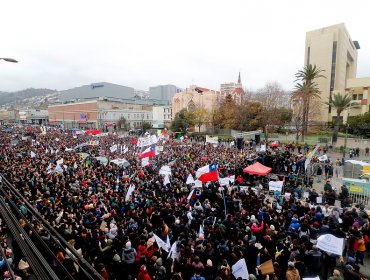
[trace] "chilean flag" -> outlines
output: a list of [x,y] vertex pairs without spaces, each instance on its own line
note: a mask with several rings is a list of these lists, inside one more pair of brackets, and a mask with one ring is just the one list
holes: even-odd
[[139,156],[139,158],[155,157],[155,146],[153,145],[149,147],[142,152]]
[[217,181],[219,177],[218,176],[217,165],[216,163],[212,163],[208,165],[202,167],[197,170],[196,175],[197,179],[202,182],[215,181]]

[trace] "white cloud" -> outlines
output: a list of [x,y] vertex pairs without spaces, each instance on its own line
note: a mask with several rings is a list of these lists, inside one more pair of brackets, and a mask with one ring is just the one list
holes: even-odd
[[370,76],[370,42],[366,22],[369,4],[365,1],[326,0],[297,1],[283,0],[279,1],[213,0],[189,0],[185,1],[167,0],[108,1],[86,0],[76,1],[68,0],[59,2],[44,0],[23,1],[15,0],[3,2],[0,23],[2,27],[1,56],[13,57],[19,60],[18,64],[0,62],[0,91],[11,91],[31,87],[43,87],[55,89],[64,89],[94,82],[105,81],[145,89],[153,85],[169,83],[184,87],[194,83],[206,87],[217,89],[220,83],[236,80],[238,72],[242,71],[242,82],[247,88],[260,88],[268,81],[278,81],[287,89],[293,88],[294,73],[303,66],[305,32],[344,21],[353,40],[359,40],[361,47],[359,51],[358,76]]

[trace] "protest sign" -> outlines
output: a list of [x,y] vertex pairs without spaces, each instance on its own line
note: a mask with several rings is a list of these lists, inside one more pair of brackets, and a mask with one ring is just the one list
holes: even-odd
[[270,261],[267,261],[263,263],[259,266],[260,272],[261,270],[262,275],[266,275],[274,273],[274,269],[273,265],[272,260],[268,260]]
[[246,263],[244,258],[242,258],[232,266],[232,273],[236,279],[240,277],[242,279],[249,279],[248,269],[247,268]]
[[338,238],[333,235],[329,234],[325,234],[320,236],[317,240],[317,247],[322,250],[326,252],[341,256],[343,251],[344,238]]
[[282,192],[283,181],[270,181],[269,184],[269,191],[277,191]]

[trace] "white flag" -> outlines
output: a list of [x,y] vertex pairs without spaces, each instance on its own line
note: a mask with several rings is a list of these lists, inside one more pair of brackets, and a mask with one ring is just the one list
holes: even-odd
[[150,158],[148,157],[144,158],[142,158],[141,162],[141,166],[144,167],[149,165],[150,163]]
[[187,198],[187,200],[190,200],[194,192],[194,188],[193,191],[192,189]]
[[167,165],[164,165],[164,167],[163,165],[159,171],[159,174],[162,175],[171,175],[171,167]]
[[169,236],[167,233],[167,237],[166,242],[167,248],[171,248],[170,239],[169,241]]
[[125,201],[127,201],[131,198],[130,197],[135,189],[135,186],[134,185],[130,185],[130,186],[126,194]]
[[117,144],[114,145],[110,147],[110,152],[112,153],[116,151],[117,149]]
[[190,174],[189,173],[187,180],[186,179],[186,184],[194,184],[195,182],[193,176]]
[[36,155],[32,150],[31,152],[31,158],[37,157],[36,156]]
[[178,256],[177,251],[177,242],[175,241],[172,245],[170,251],[168,255],[168,258],[172,257],[172,258],[174,261],[177,257]]
[[169,175],[166,175],[164,181],[163,185],[164,184],[165,187],[167,184],[170,184]]
[[165,242],[155,234],[153,234],[155,238],[155,242],[156,241],[159,248],[161,249],[161,248],[168,253],[169,251],[169,249],[166,242]]

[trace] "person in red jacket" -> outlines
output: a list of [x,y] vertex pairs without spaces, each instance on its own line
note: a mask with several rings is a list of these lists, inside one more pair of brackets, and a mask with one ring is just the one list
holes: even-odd
[[138,275],[137,280],[151,280],[151,278],[147,271],[147,270],[145,265],[141,265],[139,274]]
[[263,230],[264,226],[264,222],[262,221],[261,225],[259,227],[256,222],[252,224],[251,230],[253,234],[259,233]]

